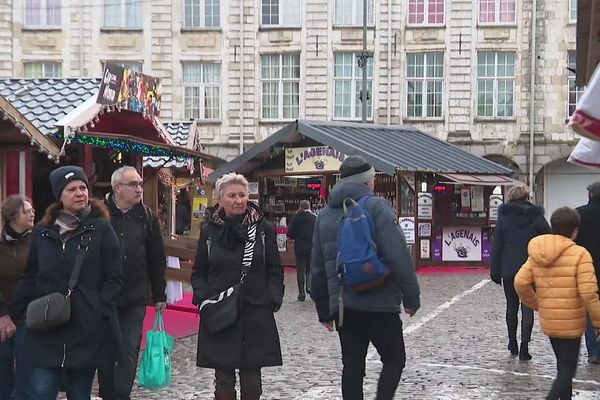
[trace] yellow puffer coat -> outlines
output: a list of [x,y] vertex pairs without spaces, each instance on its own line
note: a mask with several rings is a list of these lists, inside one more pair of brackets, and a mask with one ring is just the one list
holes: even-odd
[[529,257],[517,274],[514,281],[515,288],[522,301],[532,309],[539,311],[541,327],[548,336],[556,338],[580,338],[585,331],[586,317],[585,309],[589,310],[594,327],[600,328],[600,304],[598,294],[598,289],[591,254],[584,248],[577,245],[570,239],[560,235],[553,235],[549,234],[536,237],[529,242],[528,249]]

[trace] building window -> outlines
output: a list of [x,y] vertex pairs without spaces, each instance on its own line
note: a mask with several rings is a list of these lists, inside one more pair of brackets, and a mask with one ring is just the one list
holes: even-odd
[[142,28],[142,14],[143,10],[142,5],[142,0],[104,0],[104,28]]
[[407,116],[415,118],[438,118],[442,117],[443,77],[443,52],[437,52],[433,53],[407,53]]
[[[336,25],[363,25],[363,0],[336,0],[335,11],[335,21]],[[367,0],[367,23],[370,25],[374,25],[373,0]]]
[[57,62],[28,62],[24,64],[24,76],[27,78],[58,78],[62,76],[62,70],[61,63]]
[[120,61],[106,61],[102,63],[103,70],[105,68],[106,64],[115,64],[123,67],[123,68],[131,70],[135,72],[142,73],[143,71],[143,63],[139,62],[125,61],[124,62]]
[[516,0],[479,0],[479,22],[483,24],[497,24],[516,23]]
[[[362,103],[360,99],[360,94],[362,87],[362,74],[364,70],[358,67],[356,54],[352,53],[335,53],[334,81],[334,117],[340,119],[359,119],[362,115]],[[369,95],[369,99],[367,103],[367,115],[368,119],[373,119],[373,103],[372,99],[373,95],[372,85],[373,73],[373,58],[368,56],[367,63],[367,88]]]
[[478,95],[477,106],[477,116],[487,118],[509,118],[514,116],[514,98],[515,68],[514,63],[515,53],[509,52],[479,52],[478,57],[477,90]]
[[409,0],[408,5],[409,9],[408,14],[408,23],[411,25],[444,25],[444,0]]
[[28,27],[60,27],[61,23],[61,0],[26,0],[25,5],[25,25]]
[[262,0],[262,26],[301,26],[301,2],[297,0]]
[[577,12],[578,4],[577,0],[569,0],[569,22],[571,23],[575,23],[577,20]]
[[300,54],[271,54],[261,56],[262,109],[262,119],[291,119],[298,118],[299,112],[300,64]]
[[220,0],[184,0],[184,28],[215,28],[220,27]]
[[567,116],[570,117],[575,111],[577,103],[579,99],[582,95],[586,87],[580,87],[576,85],[576,52],[572,51],[568,53],[568,105]]
[[183,68],[184,106],[184,117],[187,119],[195,119],[220,120],[220,110],[221,96],[220,89],[221,81],[220,64],[184,63]]

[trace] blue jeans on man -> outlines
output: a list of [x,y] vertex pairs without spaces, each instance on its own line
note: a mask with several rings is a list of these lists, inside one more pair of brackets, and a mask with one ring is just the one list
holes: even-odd
[[67,388],[67,398],[70,400],[90,400],[94,375],[95,373],[95,368],[78,369],[62,368],[50,368],[36,367],[31,369],[30,375],[31,377],[30,400],[56,400],[60,389],[63,376],[65,377],[68,383]]
[[585,340],[588,356],[588,361],[592,363],[600,363],[600,343],[597,342],[597,336],[588,313],[586,311],[586,321]]
[[24,324],[17,325],[17,330],[14,336],[6,341],[0,343],[0,400],[27,400],[28,376],[28,371],[23,362],[18,355],[25,338],[26,332],[26,328]]

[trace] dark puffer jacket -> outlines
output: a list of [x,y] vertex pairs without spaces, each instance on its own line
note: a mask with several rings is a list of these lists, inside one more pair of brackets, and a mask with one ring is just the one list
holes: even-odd
[[[92,211],[66,239],[60,239],[54,217],[57,204],[49,208],[43,221],[36,226],[32,233],[32,244],[23,280],[16,292],[14,301],[11,308],[11,314],[21,315],[32,300],[54,292],[67,293],[69,279],[73,269],[79,246],[84,235],[91,235],[91,240],[85,256],[77,285],[71,296],[71,319],[67,324],[49,330],[36,332],[28,330],[23,348],[24,360],[32,366],[52,368],[63,366],[69,368],[79,369],[97,367],[99,355],[106,343],[121,343],[121,334],[116,321],[116,300],[122,284],[121,252],[117,238],[110,224],[108,212],[103,204],[92,200]],[[116,354],[120,350],[113,347]]]
[[[257,206],[248,202],[248,212],[243,221],[239,220],[235,226],[245,235],[250,224],[257,223],[257,232],[252,265],[240,292],[243,299],[241,318],[235,326],[213,336],[200,329],[198,343],[197,365],[201,367],[226,369],[245,368],[253,368],[282,365],[282,361],[278,331],[273,314],[282,304],[284,292],[283,277],[283,270],[273,228],[263,217]],[[192,275],[193,297],[193,304],[198,305],[240,281],[245,241],[240,241],[231,249],[224,244],[225,218],[222,209],[217,211],[202,228]],[[210,242],[210,255],[207,243]]]
[[525,200],[518,200],[501,204],[498,213],[498,220],[494,231],[492,253],[492,261],[490,274],[492,278],[497,281],[501,278],[513,278],[528,258],[527,247],[530,240],[539,235],[550,233],[550,227],[544,216],[544,209]]
[[316,217],[311,211],[300,211],[295,215],[290,224],[288,231],[288,237],[295,240],[294,252],[298,255],[310,255],[312,247],[312,238]]
[[[15,290],[24,272],[25,266],[29,253],[31,242],[31,234],[27,233],[18,239],[10,237],[5,231],[0,232],[0,317],[4,316],[8,314],[8,306],[13,298]],[[19,316],[11,315],[13,322],[22,319],[23,316]]]
[[420,307],[420,290],[413,262],[407,248],[405,239],[394,213],[386,200],[377,196],[364,184],[348,182],[336,185],[330,193],[328,205],[319,213],[314,231],[311,264],[311,296],[315,302],[320,322],[333,320],[338,311],[338,295],[341,287],[336,264],[337,252],[337,232],[344,213],[342,207],[343,199],[351,198],[357,201],[366,194],[371,196],[365,206],[375,223],[375,235],[374,239],[380,257],[392,272],[391,276],[381,287],[362,293],[354,293],[348,290],[344,291],[344,305],[347,309],[375,312],[400,312],[402,303],[405,308],[416,310]]
[[576,208],[581,217],[581,223],[578,234],[576,239],[576,243],[584,247],[590,252],[594,264],[597,281],[600,282],[600,198],[592,198],[587,205]]

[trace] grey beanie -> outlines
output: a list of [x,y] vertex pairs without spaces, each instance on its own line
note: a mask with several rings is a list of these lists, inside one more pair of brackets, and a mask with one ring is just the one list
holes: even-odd
[[345,183],[349,182],[366,183],[373,179],[375,175],[375,170],[362,156],[347,156],[340,167],[341,182]]
[[49,178],[52,189],[53,194],[57,200],[59,200],[62,192],[66,185],[73,181],[78,180],[83,181],[89,190],[89,185],[88,180],[83,169],[77,166],[64,166],[56,169],[51,172]]

